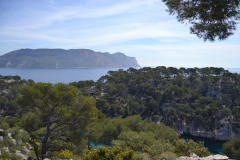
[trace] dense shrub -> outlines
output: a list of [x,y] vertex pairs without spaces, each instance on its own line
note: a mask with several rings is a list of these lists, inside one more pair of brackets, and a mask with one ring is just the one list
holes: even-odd
[[147,153],[138,152],[137,151],[134,155],[135,160],[151,160],[151,159]]
[[65,150],[61,150],[58,155],[59,158],[62,159],[71,159],[73,155],[74,154],[70,151],[66,149]]
[[105,147],[100,147],[97,149],[93,149],[88,151],[86,155],[83,159],[84,160],[116,160],[134,160],[134,152],[132,151],[123,151],[121,148],[117,147],[113,147],[109,148]]
[[160,157],[157,158],[157,160],[176,160],[177,156],[177,155],[171,152],[165,152],[161,154]]
[[237,138],[233,139],[223,144],[223,153],[227,155],[228,157],[236,159],[236,160],[240,160],[240,138]]
[[168,141],[163,140],[159,140],[155,142],[154,142],[152,146],[150,147],[148,151],[152,158],[155,159],[159,157],[162,153],[167,152],[173,152],[174,150],[174,146]]
[[174,142],[175,149],[174,153],[175,153],[179,156],[188,156],[191,154],[189,153],[194,153],[198,155],[200,157],[206,157],[210,155],[211,154],[208,150],[208,149],[204,147],[204,142],[199,142],[199,143],[192,141],[194,140],[189,140],[185,141],[184,139],[181,139]]

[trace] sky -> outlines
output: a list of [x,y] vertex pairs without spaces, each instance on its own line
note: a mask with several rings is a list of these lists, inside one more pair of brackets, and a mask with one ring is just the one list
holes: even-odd
[[189,67],[213,67],[240,68],[240,24],[238,25],[234,35],[224,41],[206,42],[194,35],[190,34],[190,25],[178,23],[175,15],[170,15],[166,12],[167,6],[160,0],[0,0],[0,55],[3,55],[14,50],[25,48],[37,49],[42,48],[83,49],[90,49],[96,51],[113,53],[120,52],[132,57],[136,57],[138,63],[142,66],[158,66]]

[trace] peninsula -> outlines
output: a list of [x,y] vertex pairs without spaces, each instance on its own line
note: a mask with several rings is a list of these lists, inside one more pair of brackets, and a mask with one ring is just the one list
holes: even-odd
[[0,68],[108,68],[131,67],[140,67],[135,57],[129,57],[124,54],[119,52],[112,54],[105,52],[104,53],[100,52],[96,52],[92,50],[86,49],[71,49],[67,50],[63,49],[20,49],[8,53],[4,55],[0,56]]

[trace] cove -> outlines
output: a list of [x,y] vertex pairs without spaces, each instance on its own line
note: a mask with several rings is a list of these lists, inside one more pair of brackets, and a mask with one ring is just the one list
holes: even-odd
[[187,134],[185,135],[181,135],[180,138],[182,138],[186,140],[188,139],[188,140],[192,139],[195,142],[204,141],[204,145],[207,149],[208,148],[209,151],[214,154],[220,154],[222,151],[223,142],[224,143],[228,141],[213,140],[208,138],[199,137],[195,137]]
[[92,142],[90,142],[90,147],[97,148],[99,148],[99,146],[106,147],[112,147],[113,146],[111,142],[110,141],[109,145],[104,144],[102,143],[96,144]]

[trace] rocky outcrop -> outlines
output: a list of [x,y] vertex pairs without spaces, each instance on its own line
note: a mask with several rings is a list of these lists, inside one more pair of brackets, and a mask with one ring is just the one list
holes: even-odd
[[189,134],[193,136],[198,137],[210,138],[216,140],[223,140],[225,141],[230,140],[234,138],[240,138],[240,129],[234,128],[233,127],[230,123],[231,122],[227,121],[221,120],[222,121],[218,121],[218,127],[215,128],[217,129],[211,130],[207,129],[203,127],[195,127],[194,124],[191,124],[187,126],[185,122],[180,122],[173,126],[169,126],[172,128],[180,135],[185,134]]
[[135,57],[129,57],[122,53],[117,52],[113,54],[97,52],[91,50],[85,49],[72,49],[68,50],[60,49],[19,49],[21,50],[16,50],[8,53],[0,57],[0,68],[117,68],[124,67],[122,68],[135,67],[140,67]]
[[18,156],[20,156],[23,160],[27,160],[28,158],[29,157],[25,155],[20,152],[21,151],[16,150],[16,153],[14,153]]
[[190,157],[186,157],[182,156],[176,159],[179,160],[227,160],[230,159],[226,156],[217,154],[218,155],[213,155],[206,157],[200,157],[193,153],[192,154],[191,152]]
[[[5,138],[9,138],[12,142],[14,146],[16,146],[20,144],[21,142],[22,141],[18,141],[14,139],[13,140],[12,133],[3,132],[5,131],[2,129],[0,129],[1,134],[5,134],[5,136],[0,136],[0,141],[4,141]],[[1,150],[5,150],[4,151],[9,153],[10,154],[14,154],[20,157],[24,160],[27,160],[29,157],[28,156],[23,154],[24,153],[20,153],[22,152],[18,150],[17,149],[15,153],[11,153],[10,150],[11,149],[5,146],[2,147],[4,148],[0,148],[1,149],[0,152],[0,157],[2,153],[1,154]],[[20,149],[24,150],[25,154],[26,153],[30,152],[31,147],[32,148],[30,144],[28,143],[26,143],[26,146],[22,146],[22,148]],[[21,132],[23,132],[22,128],[20,131]]]

